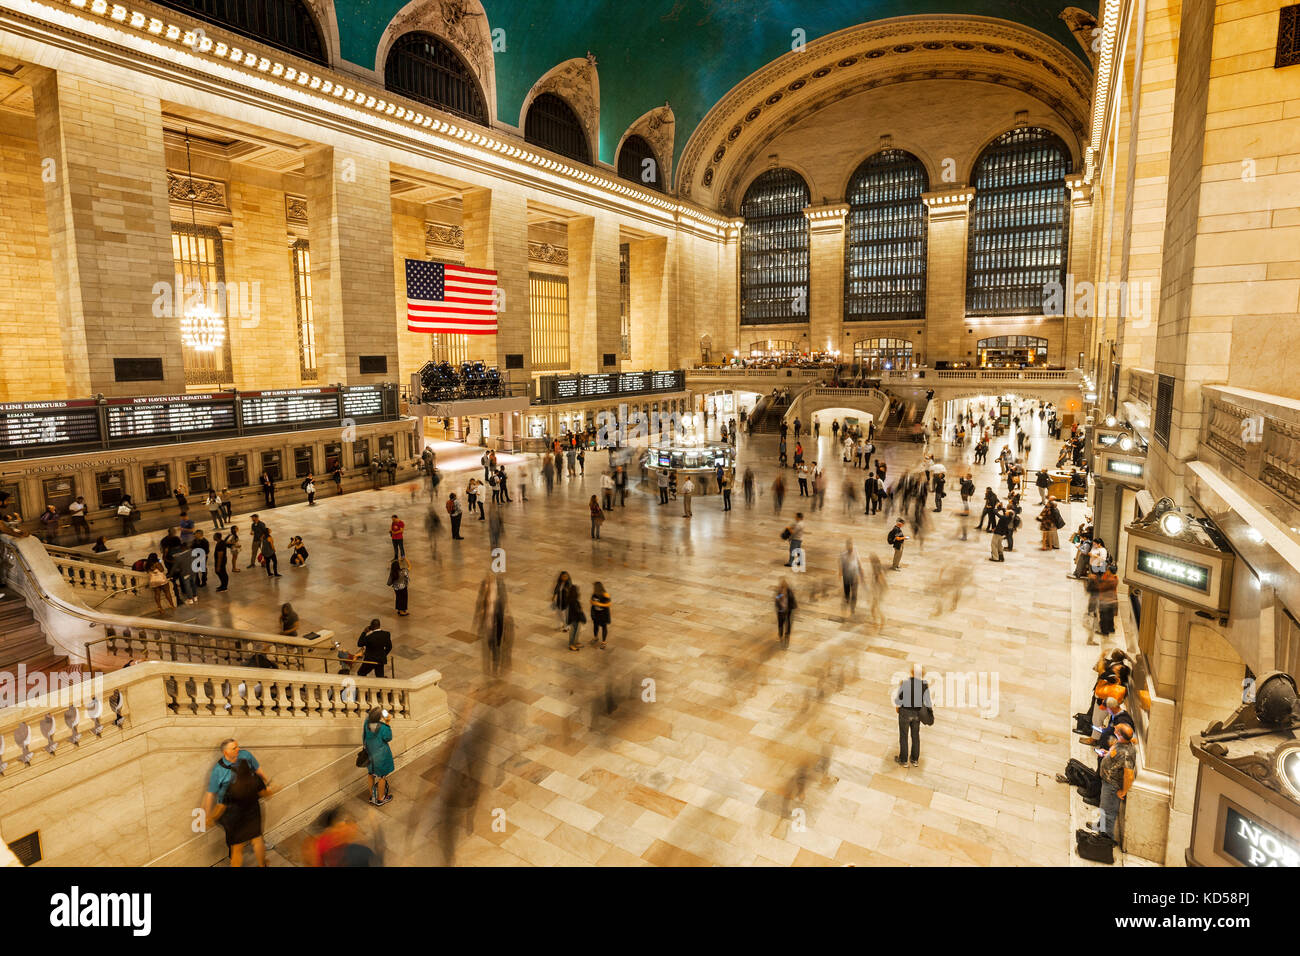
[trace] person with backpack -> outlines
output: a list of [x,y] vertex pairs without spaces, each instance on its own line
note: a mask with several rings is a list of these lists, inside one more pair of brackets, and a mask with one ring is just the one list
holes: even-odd
[[601,527],[605,519],[604,510],[594,493],[590,498],[589,504],[590,518],[591,524],[590,537],[595,540],[599,540]]
[[268,577],[277,577],[281,576],[278,570],[278,561],[275,543],[270,529],[264,527],[264,532],[260,542],[260,552]]
[[451,528],[451,536],[452,540],[463,540],[463,536],[460,533],[461,522],[463,517],[463,509],[455,493],[450,493],[445,506],[450,518]]
[[781,537],[788,542],[789,555],[784,567],[804,567],[803,539],[805,528],[803,522],[804,516],[802,512],[796,512],[794,523],[783,530]]
[[891,565],[891,570],[900,570],[904,543],[908,537],[904,532],[904,519],[901,517],[896,520],[894,527],[887,533],[887,543],[893,547],[894,553]]
[[313,475],[309,473],[305,479],[301,484],[301,488],[305,492],[309,506],[315,506],[315,500],[316,488]]
[[136,532],[134,518],[138,512],[129,494],[124,494],[117,507],[116,513],[122,524],[122,537],[133,536]]
[[248,759],[240,758],[235,764],[232,778],[226,787],[222,801],[215,806],[210,822],[220,822],[224,829],[232,868],[242,867],[244,846],[251,843],[258,868],[266,866],[265,842],[262,833],[261,799],[273,795],[279,787],[267,783]]
[[594,585],[590,603],[591,607],[591,622],[593,626],[593,637],[591,643],[604,649],[607,643],[608,629],[612,599],[601,582],[597,581]]
[[215,490],[209,490],[206,500],[206,504],[215,530],[223,528],[226,524],[222,505],[222,500]]
[[971,473],[968,472],[960,478],[959,489],[963,505],[962,515],[969,516],[971,513],[969,502],[975,493],[976,489]]
[[252,546],[248,568],[253,568],[257,561],[257,557],[261,552],[261,541],[266,533],[266,526],[260,519],[258,514],[251,515],[251,526]]
[[363,746],[365,761],[371,784],[371,805],[382,806],[392,801],[393,795],[387,784],[387,777],[396,769],[390,745],[393,736],[391,726],[391,715],[387,710],[374,706],[368,713],[363,728]]
[[778,632],[778,641],[783,648],[789,648],[793,613],[798,607],[796,598],[787,580],[783,577],[779,583],[774,596],[774,602],[777,620]]

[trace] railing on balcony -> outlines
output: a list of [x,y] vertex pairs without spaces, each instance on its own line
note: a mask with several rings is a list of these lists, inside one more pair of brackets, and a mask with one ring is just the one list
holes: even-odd
[[63,580],[74,589],[94,592],[107,596],[118,594],[137,595],[147,593],[148,573],[137,572],[127,568],[96,563],[80,558],[70,558],[51,553],[51,560]]
[[[258,640],[239,637],[211,637],[203,641],[185,640],[140,629],[116,633],[111,627],[109,636],[85,645],[85,666],[89,671],[98,667],[121,666],[130,660],[215,664],[322,673],[337,673],[342,668],[360,667],[360,662],[344,661],[332,647],[286,645],[278,643],[268,644]],[[396,678],[395,661],[389,658],[386,670],[388,677]]]
[[1223,463],[1224,467],[1258,483],[1293,507],[1300,508],[1300,401],[1272,395],[1222,386],[1201,386],[1203,409],[1201,443]]
[[1013,381],[1036,382],[1056,382],[1064,384],[1071,384],[1077,381],[1078,371],[1063,369],[913,369],[888,371],[881,373],[885,382],[893,384],[911,383],[919,380],[946,382],[1004,382]]

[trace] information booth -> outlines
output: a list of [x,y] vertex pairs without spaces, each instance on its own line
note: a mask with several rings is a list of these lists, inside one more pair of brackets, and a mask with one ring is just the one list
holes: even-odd
[[735,449],[728,443],[701,441],[693,441],[687,436],[673,442],[652,442],[642,459],[648,475],[651,488],[657,488],[658,474],[662,471],[677,472],[677,488],[679,492],[687,477],[693,478],[697,494],[717,494],[716,469],[720,464],[734,479]]

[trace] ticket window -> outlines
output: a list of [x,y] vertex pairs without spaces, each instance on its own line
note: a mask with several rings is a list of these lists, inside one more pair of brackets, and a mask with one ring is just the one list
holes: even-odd
[[544,437],[545,425],[543,420],[539,418],[529,418],[529,437],[536,439],[540,439]]
[[247,456],[229,456],[225,458],[226,489],[247,487],[249,483]]
[[489,418],[481,418],[480,423],[481,429],[480,433],[482,439],[486,440],[491,437],[491,424]]
[[278,451],[267,451],[261,453],[261,463],[262,469],[274,483],[283,480],[282,467],[282,453]]
[[171,495],[172,489],[171,485],[170,466],[164,465],[154,465],[144,467],[145,491],[145,501],[150,502],[166,501]]
[[343,466],[343,447],[341,443],[329,443],[324,446],[326,472],[331,473],[336,469],[341,469]]
[[295,476],[302,479],[314,473],[314,448],[310,446],[299,446],[294,448],[294,460]]
[[61,475],[48,478],[43,481],[43,487],[45,504],[54,506],[60,514],[66,512],[67,507],[76,497],[75,478],[71,475]]
[[387,461],[389,458],[396,459],[395,448],[395,438],[391,435],[383,435],[378,438],[380,458]]
[[115,509],[125,493],[125,473],[121,471],[109,471],[96,474],[96,487],[99,509]]
[[369,439],[364,438],[356,440],[353,444],[353,468],[368,468],[370,463],[370,448]]
[[22,516],[22,508],[20,486],[16,483],[6,483],[0,482],[0,510],[5,515],[14,514]]
[[186,481],[187,489],[190,495],[206,495],[212,486],[211,477],[211,462],[205,458],[186,462]]

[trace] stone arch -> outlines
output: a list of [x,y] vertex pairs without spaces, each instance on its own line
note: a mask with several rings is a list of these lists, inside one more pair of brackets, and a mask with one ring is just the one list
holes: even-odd
[[634,135],[639,135],[652,147],[662,168],[660,179],[666,192],[672,187],[673,155],[675,143],[675,116],[671,107],[666,104],[646,112],[625,130],[617,145],[614,155],[615,167],[625,140]]
[[1014,121],[988,125],[985,132],[959,164],[957,168],[966,170],[965,184],[971,184],[975,166],[986,150],[1001,136],[1020,126],[1036,127],[1044,129],[1056,135],[1065,147],[1070,159],[1072,175],[1082,171],[1084,162],[1083,143],[1071,130],[1050,114],[1031,116],[1025,121],[1020,123]]
[[888,144],[878,144],[855,155],[849,166],[840,179],[837,193],[830,198],[835,201],[843,201],[847,195],[847,188],[855,173],[865,161],[882,152],[889,150],[897,150],[908,153],[920,161],[925,171],[929,190],[933,191],[945,185],[941,181],[941,162],[937,167],[934,159],[925,148],[914,142],[908,142],[906,138],[902,141],[892,135]]
[[[377,46],[373,71],[378,84],[384,85],[384,66],[393,43],[404,34],[417,31],[432,34],[451,46],[462,58],[476,77],[485,102],[489,125],[496,123],[497,107],[494,59],[491,42],[491,32],[486,12],[480,0],[410,0],[390,21]],[[319,0],[332,4],[333,0]]]
[[560,97],[571,107],[584,127],[593,165],[599,164],[599,118],[600,114],[599,81],[595,56],[589,54],[584,58],[573,58],[555,66],[538,80],[529,91],[521,106],[517,128],[523,132],[529,109],[536,98],[543,93],[550,92]]

